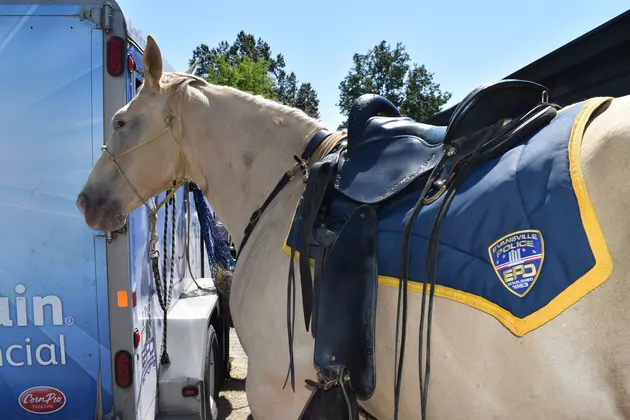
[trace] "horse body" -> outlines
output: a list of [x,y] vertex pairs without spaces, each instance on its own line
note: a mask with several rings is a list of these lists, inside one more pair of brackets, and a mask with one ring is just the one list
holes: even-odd
[[[431,381],[428,413],[430,419],[630,419],[630,359],[624,350],[630,343],[630,334],[624,326],[630,321],[627,299],[630,287],[623,279],[630,267],[623,251],[628,240],[628,232],[620,226],[619,208],[611,208],[610,196],[620,197],[620,191],[600,184],[598,165],[615,165],[622,173],[624,155],[602,150],[587,140],[601,138],[589,135],[585,139],[585,149],[600,149],[583,157],[585,172],[593,174],[588,183],[591,197],[603,205],[595,205],[616,265],[611,279],[547,324],[521,338],[516,337],[490,316],[467,306],[444,299],[436,299],[434,313]],[[267,210],[242,257],[247,263],[237,267],[232,291],[231,304],[239,337],[249,357],[247,386],[248,398],[255,419],[296,419],[311,391],[304,386],[304,380],[314,378],[312,336],[304,330],[301,305],[297,304],[295,349],[296,371],[296,391],[295,396],[289,386],[281,390],[288,364],[288,349],[286,333],[286,280],[289,258],[278,249],[284,240],[297,201],[302,190],[301,185],[293,185],[278,197],[277,204]],[[393,410],[395,339],[397,289],[379,285],[376,333],[377,388],[374,395],[362,405],[378,419],[391,419]],[[420,397],[417,362],[421,295],[410,293],[406,351],[400,410],[400,419],[420,419]],[[296,301],[302,302],[298,286]],[[622,104],[616,101],[608,112]],[[605,127],[609,122],[597,121]],[[624,106],[630,107],[630,97]]]
[[[630,204],[630,127],[623,118],[630,114],[630,97],[615,99],[607,109],[593,119],[583,138],[582,164],[587,187],[615,265],[610,279],[550,322],[518,339],[489,315],[458,303],[436,297],[433,316],[432,359],[428,409],[430,419],[630,419],[630,304],[630,283],[624,280],[630,269],[629,247],[630,233],[624,215]],[[226,88],[212,87],[188,75],[166,75],[165,80],[189,79],[190,86],[183,84],[173,92],[160,87],[162,55],[151,37],[144,56],[147,81],[136,98],[113,119],[127,121],[128,132],[118,126],[106,146],[120,153],[163,130],[163,111],[178,113],[183,131],[181,142],[187,162],[186,171],[178,171],[176,145],[168,139],[158,140],[117,163],[136,190],[129,187],[106,156],[100,157],[77,203],[92,228],[113,230],[120,227],[120,214],[126,214],[142,203],[136,196],[149,197],[165,189],[170,177],[192,179],[202,188],[239,247],[251,213],[260,206],[283,172],[291,168],[311,133],[322,125],[300,112]],[[283,388],[288,367],[287,312],[287,277],[290,259],[281,250],[304,185],[299,175],[281,191],[262,215],[241,254],[234,274],[230,302],[234,324],[248,358],[247,396],[255,420],[297,419],[311,392],[304,381],[315,378],[312,335],[304,327],[300,286],[296,291],[294,354],[297,389]],[[376,321],[376,392],[361,405],[380,420],[393,419],[394,374],[397,289],[379,285]],[[420,418],[420,395],[418,375],[418,336],[421,294],[409,293],[407,341],[400,407],[400,419]],[[151,164],[157,160],[170,162],[159,168]],[[181,94],[185,100],[174,101]]]

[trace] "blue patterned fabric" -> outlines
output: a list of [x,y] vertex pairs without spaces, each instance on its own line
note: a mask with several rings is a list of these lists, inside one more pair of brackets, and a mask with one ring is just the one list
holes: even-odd
[[[544,307],[595,266],[595,260],[583,224],[569,169],[569,141],[576,118],[587,102],[582,102],[563,109],[549,125],[502,156],[475,167],[458,191],[442,224],[440,239],[437,284],[463,296],[459,301],[481,299],[491,306],[496,305],[517,318],[525,318]],[[419,191],[412,191],[385,203],[378,210],[378,269],[381,279],[400,277],[401,245],[405,223],[418,197]],[[442,197],[420,211],[414,224],[411,248],[409,281],[422,282],[429,237],[435,215],[442,201]],[[347,218],[356,206],[336,193],[330,205],[332,216]],[[342,223],[332,226],[338,233]],[[295,244],[299,244],[299,232]],[[292,235],[287,235],[287,243]]]
[[235,261],[231,254],[227,244],[224,239],[224,234],[220,229],[210,210],[209,206],[202,191],[195,185],[190,182],[190,189],[193,193],[197,212],[208,258],[209,267],[213,268],[217,265],[225,269],[232,270],[235,265]]

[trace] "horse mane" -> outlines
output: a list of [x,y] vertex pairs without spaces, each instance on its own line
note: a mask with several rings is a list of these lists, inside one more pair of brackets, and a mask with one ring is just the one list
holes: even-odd
[[195,88],[200,88],[208,85],[208,82],[204,79],[198,76],[189,73],[173,72],[164,72],[160,81],[160,87],[164,90],[169,92],[180,92],[185,91],[188,86]]
[[193,74],[177,72],[164,72],[160,81],[160,88],[171,96],[176,97],[186,94],[189,87],[196,90],[205,95],[208,90],[212,90],[229,94],[236,97],[240,98],[246,102],[262,107],[268,108],[281,115],[296,118],[303,124],[311,124],[314,122],[323,127],[321,121],[310,116],[300,109],[288,106],[271,99],[267,99],[261,95],[256,95],[236,89],[230,86],[211,84],[201,77],[197,76]]

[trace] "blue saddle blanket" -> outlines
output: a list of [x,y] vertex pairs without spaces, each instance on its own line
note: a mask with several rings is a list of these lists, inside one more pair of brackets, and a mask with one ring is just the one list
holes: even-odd
[[[612,271],[612,261],[585,186],[581,165],[581,143],[586,124],[594,111],[612,98],[595,98],[563,108],[550,124],[500,157],[488,161],[474,168],[455,196],[441,227],[438,266],[435,294],[473,307],[492,315],[517,336],[521,336],[551,320],[607,279]],[[405,224],[418,197],[419,191],[410,191],[378,206],[378,269],[380,285],[398,287],[399,283],[402,239]],[[435,216],[443,197],[422,208],[414,223],[410,252],[409,290],[421,293],[429,236]],[[329,205],[332,215],[347,219],[356,205],[337,193]],[[290,255],[290,231],[282,250]],[[342,228],[340,224],[328,227],[337,232]],[[299,244],[299,229],[295,245]]]

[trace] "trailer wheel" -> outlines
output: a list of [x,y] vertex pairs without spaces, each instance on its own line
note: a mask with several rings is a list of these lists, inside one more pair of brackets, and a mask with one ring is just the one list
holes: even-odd
[[205,420],[217,420],[218,416],[218,409],[217,405],[219,390],[219,386],[221,382],[220,374],[222,370],[221,365],[222,361],[221,352],[217,335],[214,327],[209,324],[208,331],[207,351],[204,368],[205,394],[205,403],[206,407]]

